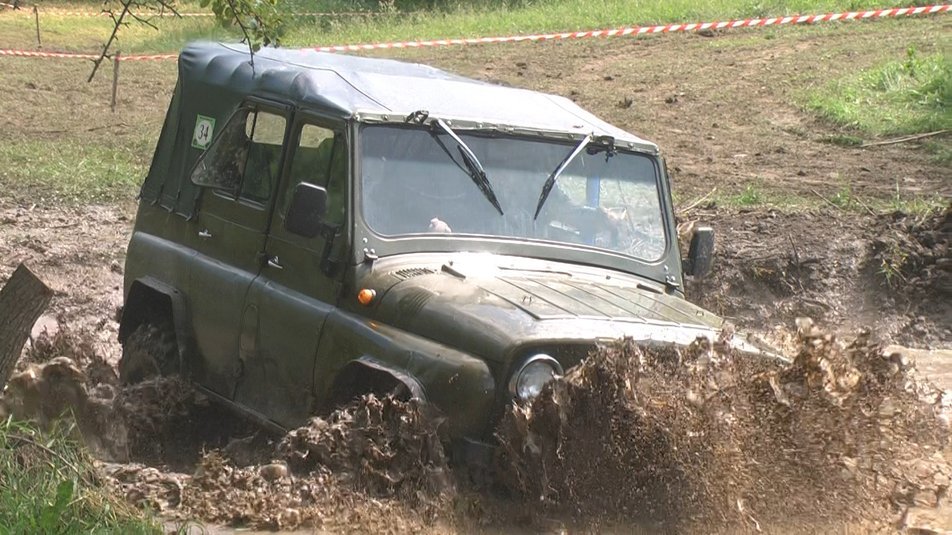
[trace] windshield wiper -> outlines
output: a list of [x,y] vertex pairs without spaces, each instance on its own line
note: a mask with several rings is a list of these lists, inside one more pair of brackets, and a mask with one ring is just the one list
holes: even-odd
[[549,176],[543,186],[538,202],[533,220],[536,220],[557,179],[571,163],[586,147],[593,139],[593,135],[588,133],[580,142],[566,157]]
[[[436,119],[433,123],[451,137],[456,144],[467,173],[485,197],[496,209],[500,215],[504,215],[503,211],[488,179],[486,171],[474,153],[458,135],[441,119]],[[450,158],[459,165],[454,158],[450,154]]]

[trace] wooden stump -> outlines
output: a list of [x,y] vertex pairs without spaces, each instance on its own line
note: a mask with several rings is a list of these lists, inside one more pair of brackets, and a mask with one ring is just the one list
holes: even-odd
[[0,392],[2,392],[20,357],[24,345],[30,334],[32,327],[48,305],[54,292],[42,282],[24,265],[20,264],[0,292]]

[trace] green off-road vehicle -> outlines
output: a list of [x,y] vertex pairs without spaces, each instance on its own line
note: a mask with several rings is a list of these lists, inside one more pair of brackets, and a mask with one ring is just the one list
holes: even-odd
[[251,61],[246,47],[207,43],[188,46],[180,56],[178,81],[141,196],[125,269],[125,300],[119,335],[124,347],[120,370],[125,382],[157,374],[181,373],[210,396],[269,426],[285,429],[367,392],[390,392],[427,399],[445,413],[448,434],[464,452],[491,440],[495,424],[507,403],[532,399],[544,384],[578,362],[599,342],[625,337],[652,343],[686,344],[720,329],[722,319],[684,300],[684,274],[702,275],[709,267],[714,235],[707,228],[695,232],[687,260],[680,257],[668,177],[657,146],[600,120],[565,98],[475,81],[422,65],[309,51],[262,49]]

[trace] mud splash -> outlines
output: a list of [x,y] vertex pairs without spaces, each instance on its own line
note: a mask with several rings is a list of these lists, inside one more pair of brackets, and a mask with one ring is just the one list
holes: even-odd
[[[433,416],[432,408],[416,401],[407,402],[368,395],[337,411],[329,419],[314,418],[305,426],[290,432],[275,446],[255,445],[247,438],[237,439],[221,451],[213,451],[203,456],[192,474],[163,473],[142,465],[106,465],[107,472],[127,499],[180,519],[195,518],[208,522],[265,529],[292,529],[303,526],[332,530],[359,528],[376,531],[415,531],[435,522],[446,510],[456,492],[436,430],[439,419]],[[250,447],[255,458],[271,456],[271,461],[249,464],[234,461],[240,451]]]
[[908,362],[886,353],[864,333],[846,345],[804,320],[799,324],[800,349],[791,364],[731,354],[724,344],[697,343],[685,349],[646,350],[627,340],[599,351],[549,387],[529,406],[511,408],[500,425],[501,464],[506,486],[529,506],[536,503],[546,515],[570,510],[576,520],[618,522],[639,518],[660,529],[693,530],[717,527],[727,531],[791,525],[791,520],[820,525],[826,522],[891,521],[918,502],[935,504],[947,487],[952,469],[944,452],[949,440],[941,394],[913,376]]
[[610,526],[679,532],[754,531],[799,526],[861,525],[865,529],[890,525],[932,512],[950,485],[949,400],[916,376],[909,362],[887,352],[866,333],[845,344],[805,320],[800,321],[791,362],[732,354],[725,343],[699,341],[686,348],[643,349],[629,340],[602,348],[545,390],[530,406],[511,406],[500,424],[495,491],[474,489],[448,465],[439,431],[442,420],[434,408],[420,402],[365,396],[327,417],[317,418],[280,438],[254,433],[240,425],[208,425],[223,420],[207,400],[181,381],[167,379],[120,387],[82,335],[61,327],[54,338],[39,345],[0,399],[0,411],[46,424],[65,412],[73,412],[82,436],[98,458],[119,462],[98,463],[114,491],[135,505],[160,512],[164,517],[267,529],[310,527],[334,531],[457,531],[479,526],[547,528],[568,525],[589,529]]

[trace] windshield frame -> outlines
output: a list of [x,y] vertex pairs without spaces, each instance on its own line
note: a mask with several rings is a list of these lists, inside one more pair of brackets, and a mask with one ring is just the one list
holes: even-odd
[[[352,200],[355,230],[354,263],[359,264],[369,256],[379,257],[411,253],[442,253],[479,252],[571,263],[616,270],[644,277],[671,286],[683,287],[680,254],[678,247],[668,181],[660,156],[656,153],[619,146],[616,152],[648,158],[654,170],[665,242],[662,254],[655,260],[649,261],[610,250],[582,244],[490,235],[456,234],[413,234],[390,236],[381,234],[370,227],[365,218],[362,194],[362,146],[364,129],[384,126],[424,130],[430,126],[403,122],[355,121],[354,126]],[[493,129],[467,128],[453,125],[454,130],[463,135],[476,133],[494,138],[512,138],[556,143],[570,150],[585,136],[577,133],[531,135],[501,132]]]

